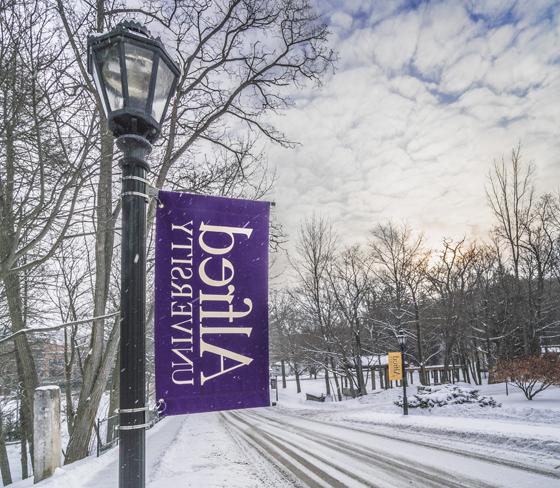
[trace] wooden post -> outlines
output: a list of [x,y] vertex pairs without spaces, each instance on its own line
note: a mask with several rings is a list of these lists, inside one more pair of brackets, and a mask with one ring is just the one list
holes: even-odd
[[61,445],[60,420],[60,390],[58,386],[44,386],[36,389],[34,396],[34,417],[33,421],[34,435],[34,484],[53,475],[56,469],[61,466],[61,456],[62,452]]

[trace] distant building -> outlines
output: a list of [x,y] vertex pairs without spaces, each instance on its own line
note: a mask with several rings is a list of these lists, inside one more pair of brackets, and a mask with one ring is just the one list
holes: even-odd
[[[39,336],[31,337],[31,347],[40,383],[60,384],[64,382],[64,345],[44,338]],[[0,394],[5,395],[17,390],[18,381],[17,368],[15,353],[15,347],[12,341],[0,344],[0,377],[2,381],[0,383]]]

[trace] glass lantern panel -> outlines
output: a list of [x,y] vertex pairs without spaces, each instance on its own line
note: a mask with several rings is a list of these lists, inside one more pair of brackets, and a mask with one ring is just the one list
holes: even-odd
[[146,106],[149,94],[151,76],[152,74],[153,52],[149,50],[130,43],[125,43],[125,58],[128,86],[128,107],[144,112],[146,111]]
[[[120,64],[119,48],[118,44],[114,44],[104,49],[97,52],[97,58],[99,65],[109,104],[108,111],[114,111],[123,108],[123,101],[122,84]],[[97,70],[94,70],[94,77],[99,93],[102,93],[99,86],[100,82],[98,78]]]
[[108,109],[106,100],[104,95],[103,92],[102,84],[99,77],[97,66],[97,65],[94,61],[93,66],[93,77],[97,92],[99,95],[101,99],[102,103],[102,107],[106,117],[108,116]]
[[174,79],[175,75],[169,68],[162,58],[160,58],[157,75],[152,108],[152,116],[160,123],[163,115]]

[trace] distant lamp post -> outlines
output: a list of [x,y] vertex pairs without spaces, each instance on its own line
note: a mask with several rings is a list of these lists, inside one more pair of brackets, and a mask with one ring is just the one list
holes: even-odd
[[403,379],[402,383],[403,389],[403,414],[408,416],[408,407],[407,398],[406,385],[407,381],[406,376],[405,354],[406,342],[407,339],[403,329],[400,329],[397,335],[397,339],[400,347],[401,352],[402,368]]
[[147,29],[136,22],[122,22],[109,33],[91,36],[88,40],[88,70],[93,78],[109,128],[116,138],[116,142],[123,155],[121,160],[122,174],[121,326],[120,343],[120,388],[119,411],[120,426],[119,459],[119,488],[143,488],[145,484],[145,429],[147,425],[145,399],[145,354],[146,234],[147,172],[149,168],[146,158],[151,150],[151,144],[159,136],[165,115],[176,88],[179,70],[165,50],[160,40],[152,38]]

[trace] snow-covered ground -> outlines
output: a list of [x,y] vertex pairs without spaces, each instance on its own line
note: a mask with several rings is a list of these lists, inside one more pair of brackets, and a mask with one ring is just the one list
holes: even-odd
[[[290,379],[287,390],[281,389],[278,407],[226,413],[213,413],[169,418],[161,422],[147,433],[147,484],[148,488],[179,487],[230,487],[235,488],[301,486],[370,486],[394,488],[403,486],[430,487],[487,487],[494,486],[550,488],[560,486],[560,387],[551,388],[531,401],[525,400],[521,392],[510,385],[508,397],[503,384],[476,387],[482,395],[494,397],[503,406],[495,408],[467,404],[438,407],[429,410],[411,409],[407,418],[394,403],[402,389],[376,390],[365,397],[341,402],[313,402],[305,400],[305,393],[324,394],[324,380],[302,380],[302,393],[296,394],[294,381]],[[117,448],[97,458],[93,457],[63,468],[52,478],[38,485],[42,488],[117,488]],[[32,479],[15,483],[15,488],[32,487]],[[417,387],[410,385],[409,392],[414,393]]]
[[[149,488],[167,488],[172,486],[197,488],[210,487],[253,488],[269,486],[283,486],[274,482],[282,480],[273,471],[267,474],[257,462],[252,463],[251,458],[236,442],[225,426],[221,417],[216,414],[200,414],[192,416],[172,417],[159,423],[147,433],[146,481]],[[16,483],[13,488],[37,486],[44,488],[108,488],[117,487],[118,463],[118,449],[113,449],[98,458],[91,457],[60,469],[53,477],[37,485],[30,479]]]
[[[516,462],[535,463],[560,472],[560,387],[552,387],[535,397],[532,401],[527,401],[520,390],[510,385],[506,394],[505,384],[479,385],[457,384],[479,390],[481,395],[493,397],[502,406],[494,408],[470,404],[452,405],[427,409],[409,409],[409,417],[402,416],[402,409],[393,403],[402,395],[402,387],[385,390],[377,389],[365,397],[337,402],[316,403],[305,400],[305,393],[319,394],[324,393],[324,380],[302,380],[302,393],[298,395],[293,387],[280,392],[279,410],[330,423],[359,425],[380,432],[390,432],[393,437],[398,435],[436,442],[440,445],[456,446],[468,444],[469,451],[482,453],[503,454]],[[411,385],[408,389],[409,394],[416,392],[416,385]]]

